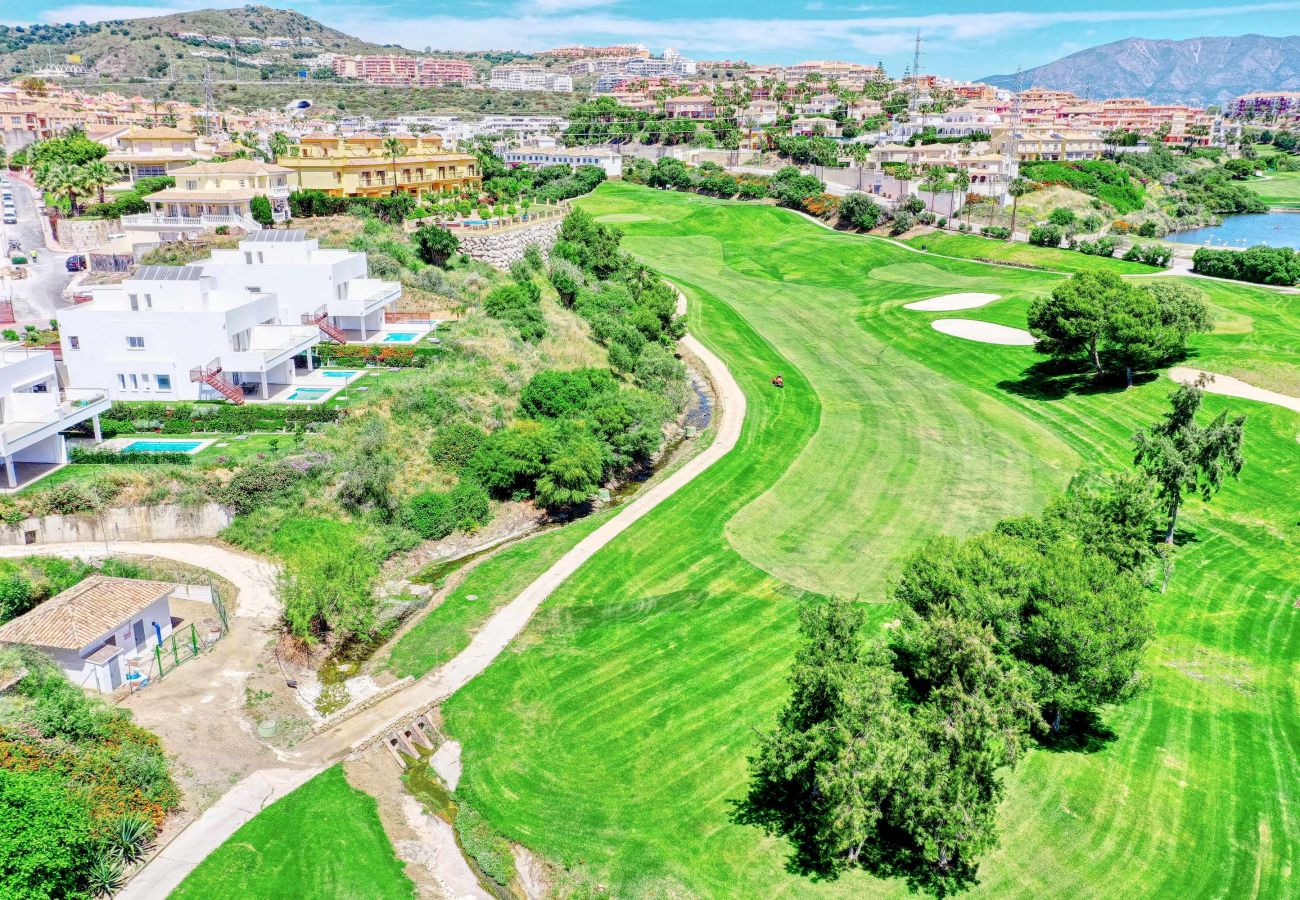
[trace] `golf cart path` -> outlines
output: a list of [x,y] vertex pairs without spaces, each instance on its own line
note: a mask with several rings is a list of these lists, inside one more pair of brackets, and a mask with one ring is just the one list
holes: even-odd
[[[305,783],[328,766],[361,749],[400,720],[448,698],[484,670],[524,628],[541,603],[599,550],[731,451],[739,440],[746,412],[746,401],[740,386],[720,359],[694,337],[687,334],[680,343],[702,361],[716,389],[719,411],[717,434],[711,444],[661,481],[652,485],[568,552],[487,621],[461,653],[433,672],[368,708],[300,743],[292,753],[284,754],[286,766],[255,771],[240,782],[173,839],[117,895],[120,900],[163,900],[197,865],[261,809]],[[686,302],[679,290],[678,311],[684,314]]]
[[1183,383],[1195,382],[1200,376],[1205,375],[1211,379],[1204,389],[1209,393],[1251,400],[1279,406],[1300,412],[1300,398],[1258,387],[1232,377],[1187,367],[1172,367],[1167,374],[1171,379]]
[[278,619],[281,607],[274,590],[278,569],[270,563],[232,549],[213,544],[180,542],[96,541],[0,546],[0,558],[46,555],[90,559],[100,559],[113,555],[148,556],[161,557],[211,571],[232,583],[239,592],[236,616],[245,618]]

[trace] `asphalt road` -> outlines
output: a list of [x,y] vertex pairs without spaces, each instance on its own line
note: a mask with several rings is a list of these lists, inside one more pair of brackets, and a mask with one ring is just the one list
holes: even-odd
[[42,323],[51,318],[57,318],[57,310],[64,305],[61,294],[72,276],[65,268],[68,253],[57,253],[47,250],[32,188],[10,175],[19,222],[15,225],[0,225],[0,250],[7,248],[9,240],[17,240],[30,260],[30,250],[37,250],[37,262],[27,264],[27,279],[0,281],[0,296],[13,299],[15,319],[19,322]]

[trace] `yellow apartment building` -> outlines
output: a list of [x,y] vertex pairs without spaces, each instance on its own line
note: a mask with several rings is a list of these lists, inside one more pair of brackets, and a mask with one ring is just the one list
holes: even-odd
[[140,178],[175,174],[175,170],[215,157],[230,156],[241,149],[227,141],[207,138],[175,128],[165,127],[132,128],[117,137],[117,148],[104,157],[105,162],[124,167],[128,170],[130,182],[134,182]]
[[289,154],[279,158],[278,163],[292,171],[291,189],[314,189],[336,196],[381,197],[398,191],[415,195],[447,189],[477,189],[482,181],[477,158],[473,155],[443,151],[440,138],[433,136],[398,136],[406,152],[394,160],[384,149],[385,137],[376,135],[308,135]]

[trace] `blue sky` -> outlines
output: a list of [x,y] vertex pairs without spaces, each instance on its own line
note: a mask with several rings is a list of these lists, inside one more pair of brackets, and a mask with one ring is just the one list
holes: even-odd
[[[894,73],[911,62],[913,37],[919,27],[924,37],[923,70],[968,79],[1038,65],[1086,47],[1127,37],[1168,38],[1255,33],[1277,36],[1299,32],[1300,0],[1230,3],[1225,0],[1097,0],[1093,2],[1047,2],[1028,0],[945,0],[923,4],[892,3],[887,0],[720,0],[469,0],[456,4],[387,0],[361,4],[339,0],[299,0],[275,5],[291,7],[331,25],[375,42],[444,49],[506,48],[535,50],[566,43],[642,42],[657,52],[667,45],[698,58],[742,57],[751,61],[790,62],[811,58],[834,58],[868,62],[883,60]],[[62,0],[0,0],[0,21],[12,24],[133,17],[194,8],[235,4],[198,0],[134,0],[122,5]]]

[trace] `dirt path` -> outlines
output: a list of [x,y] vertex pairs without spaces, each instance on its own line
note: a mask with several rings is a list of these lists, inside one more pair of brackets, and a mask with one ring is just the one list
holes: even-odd
[[98,559],[121,555],[165,558],[209,570],[231,582],[239,592],[239,600],[235,615],[242,618],[277,619],[280,613],[280,606],[275,590],[276,568],[267,562],[226,547],[203,543],[169,542],[114,541],[110,542],[77,542],[0,546],[0,557],[18,557],[44,555]]
[[[536,610],[566,579],[617,536],[727,454],[738,443],[746,411],[746,401],[740,387],[722,361],[690,334],[680,342],[703,363],[716,388],[719,410],[717,435],[709,446],[658,483],[653,484],[598,529],[591,533],[489,619],[462,652],[437,670],[369,708],[300,743],[291,754],[293,768],[254,771],[172,841],[118,893],[119,900],[163,900],[198,863],[266,805],[288,793],[331,764],[351,755],[405,716],[443,701],[483,671],[524,628]],[[678,312],[685,312],[686,301],[679,291]],[[207,565],[196,557],[187,558],[193,565]]]
[[1300,412],[1300,398],[1257,387],[1241,380],[1228,376],[1185,367],[1173,367],[1167,373],[1172,380],[1185,383],[1194,382],[1203,374],[1213,379],[1204,387],[1207,392],[1227,396],[1252,400],[1279,406]]

